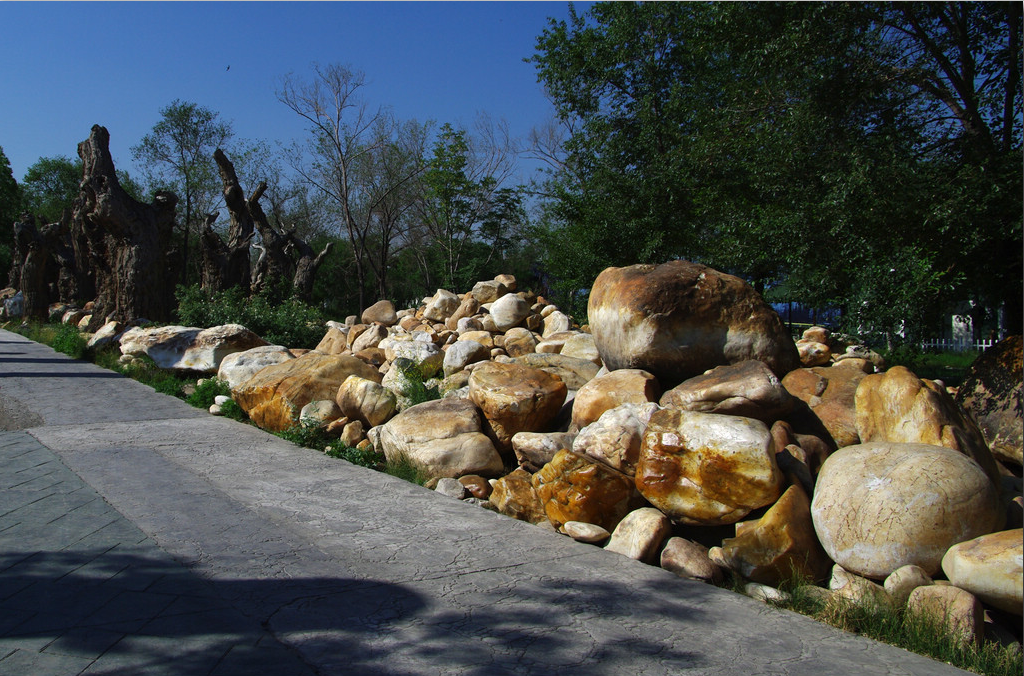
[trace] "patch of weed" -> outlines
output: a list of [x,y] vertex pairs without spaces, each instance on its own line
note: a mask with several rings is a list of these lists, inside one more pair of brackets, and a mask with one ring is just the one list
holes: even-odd
[[386,460],[383,471],[390,475],[421,486],[425,484],[431,477],[405,456],[403,455],[395,458]]
[[327,433],[323,428],[316,424],[304,423],[300,422],[283,431],[273,433],[277,436],[300,446],[318,450],[322,452],[336,439]]
[[215,403],[216,397],[222,395],[230,397],[231,395],[230,387],[225,382],[215,378],[208,378],[197,384],[193,393],[187,396],[186,402],[195,407],[207,410]]
[[82,359],[86,356],[88,349],[86,340],[82,335],[77,328],[69,324],[60,324],[56,328],[50,344],[53,349],[57,351],[65,354],[75,359]]
[[361,449],[333,444],[325,452],[330,457],[341,459],[345,460],[353,464],[380,471],[385,465],[385,459],[384,454],[377,451],[371,447],[365,449]]

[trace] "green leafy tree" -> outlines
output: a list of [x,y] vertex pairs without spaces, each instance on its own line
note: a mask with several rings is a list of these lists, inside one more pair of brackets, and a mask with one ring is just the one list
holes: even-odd
[[22,193],[20,187],[14,178],[8,159],[0,146],[0,270],[6,271],[10,268],[12,255],[11,250],[13,242],[13,225],[18,219],[22,210]]
[[223,147],[233,136],[231,125],[219,119],[219,114],[195,103],[179,100],[160,110],[160,119],[149,133],[131,151],[135,162],[140,166],[143,176],[151,191],[162,189],[174,191],[179,197],[179,208],[185,210],[180,220],[182,256],[181,281],[185,282],[190,274],[189,253],[193,233],[197,233],[208,214],[215,210],[220,200],[221,187],[213,157],[214,150]]
[[[603,267],[685,256],[745,276],[763,291],[784,282],[792,300],[841,307],[852,328],[869,327],[891,334],[919,331],[928,318],[910,308],[937,307],[971,296],[1019,315],[1021,293],[1020,178],[1020,12],[1006,3],[830,3],[611,3],[551,24],[539,39],[533,62],[557,109],[566,139],[559,144],[535,144],[537,154],[554,158],[554,174],[546,186],[545,227],[540,234],[551,253],[547,262],[569,292],[586,287]],[[900,319],[868,299],[889,298],[888,306],[907,309]],[[994,275],[986,264],[999,261]]]
[[61,220],[64,211],[72,208],[73,204],[79,193],[79,186],[82,176],[82,163],[80,159],[73,160],[65,156],[41,158],[28,168],[22,182],[27,203],[26,208],[45,223],[53,223]]

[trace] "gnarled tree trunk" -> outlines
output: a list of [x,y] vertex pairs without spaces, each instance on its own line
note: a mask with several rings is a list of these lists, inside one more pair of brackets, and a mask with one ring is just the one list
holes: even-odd
[[224,199],[229,211],[230,219],[227,243],[212,228],[212,218],[208,218],[201,235],[203,254],[202,288],[216,291],[239,287],[248,295],[251,287],[251,278],[249,249],[254,232],[254,221],[233,165],[222,150],[218,148],[213,154],[222,180]]
[[141,318],[157,321],[169,321],[173,309],[174,265],[171,241],[177,195],[163,190],[157,193],[152,204],[139,203],[120,186],[109,150],[109,134],[103,126],[95,125],[88,139],[79,144],[78,152],[83,162],[83,177],[72,223],[73,233],[85,235],[95,276],[97,292],[93,317],[88,330],[96,330],[109,318],[125,322]]
[[305,302],[309,302],[312,296],[313,287],[317,270],[332,248],[333,243],[329,242],[319,254],[315,254],[312,248],[303,240],[295,236],[293,229],[287,233],[292,247],[300,256],[296,262],[296,270],[293,280],[293,286],[296,296]]

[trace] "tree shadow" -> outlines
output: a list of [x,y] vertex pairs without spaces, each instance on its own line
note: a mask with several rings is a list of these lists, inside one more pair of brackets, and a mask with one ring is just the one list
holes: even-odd
[[682,647],[685,636],[667,636],[649,623],[664,620],[698,631],[705,621],[699,584],[694,586],[695,597],[683,603],[643,583],[628,589],[604,581],[552,578],[517,579],[514,569],[484,571],[454,578],[396,583],[339,576],[224,580],[205,580],[150,545],[137,551],[120,546],[108,551],[0,552],[0,657],[18,650],[33,657],[64,654],[89,662],[88,674],[172,673],[177,674],[390,674],[455,673],[481,676],[508,673],[627,673],[653,659],[667,674],[707,665],[705,657]]

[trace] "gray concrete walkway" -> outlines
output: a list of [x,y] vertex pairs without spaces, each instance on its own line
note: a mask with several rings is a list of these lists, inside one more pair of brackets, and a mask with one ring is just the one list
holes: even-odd
[[293,446],[253,427],[214,417],[97,367],[67,358],[6,331],[0,331],[0,429],[0,501],[0,675],[147,674],[396,674],[745,674],[963,674],[952,667],[818,624],[806,618],[597,549],[378,473]]

